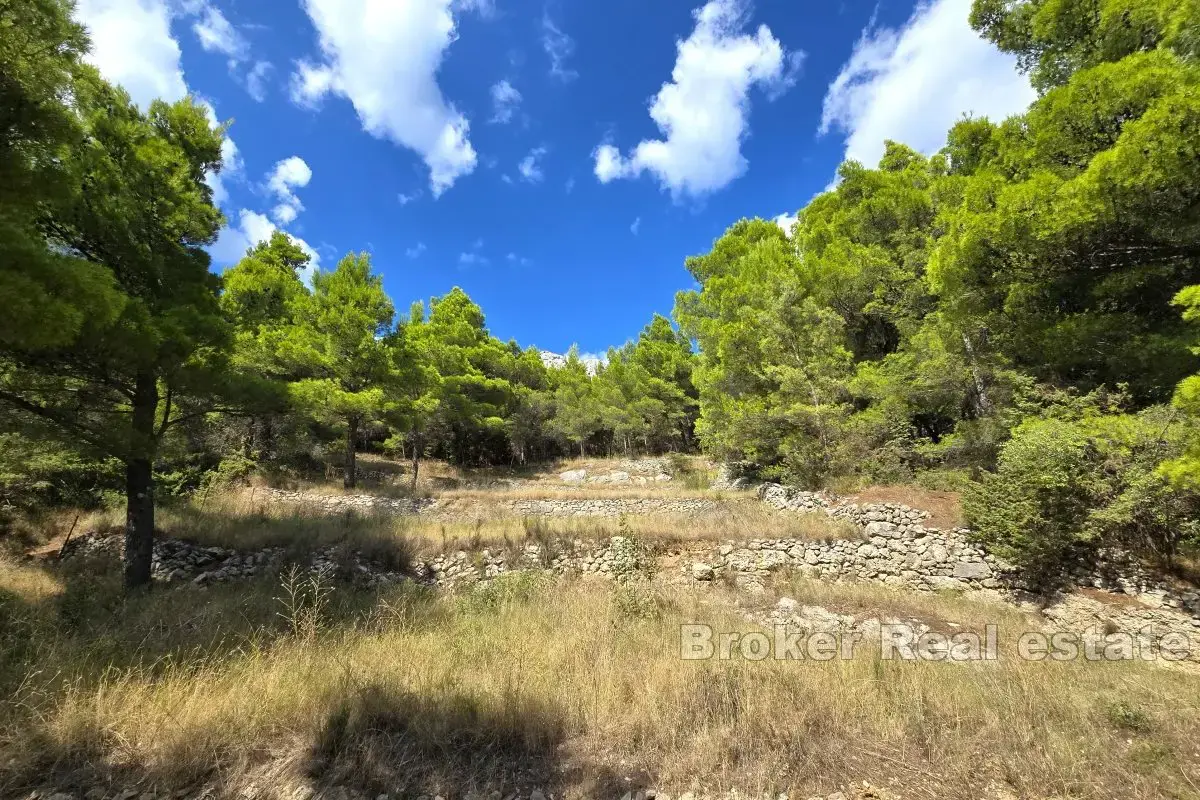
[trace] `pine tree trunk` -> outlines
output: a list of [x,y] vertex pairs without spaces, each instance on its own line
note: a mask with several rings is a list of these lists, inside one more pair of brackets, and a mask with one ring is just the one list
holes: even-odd
[[412,460],[412,470],[411,489],[415,490],[417,485],[419,466],[419,460],[421,445],[419,431],[414,430],[414,436]]
[[585,451],[585,441],[581,439],[580,444],[580,453],[582,458],[586,456]]
[[350,418],[348,422],[344,471],[344,488],[351,489],[356,488],[356,442],[358,430],[358,422],[357,418]]
[[124,581],[127,591],[151,583],[155,508],[153,469],[153,458],[155,446],[155,417],[158,402],[157,381],[153,373],[141,372],[137,378],[134,395],[130,452],[126,460],[126,495],[127,505],[124,568]]

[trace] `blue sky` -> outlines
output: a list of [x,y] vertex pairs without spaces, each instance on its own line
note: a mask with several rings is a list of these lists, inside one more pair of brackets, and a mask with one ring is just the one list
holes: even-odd
[[950,124],[965,113],[1000,118],[1024,109],[1034,94],[1011,60],[977,38],[965,23],[970,0],[798,3],[793,0],[346,0],[79,0],[77,14],[93,33],[93,62],[140,104],[192,94],[212,108],[214,121],[230,121],[225,170],[210,180],[230,224],[213,250],[215,269],[233,263],[250,243],[280,227],[303,243],[327,270],[348,250],[368,250],[399,310],[460,285],[481,305],[493,334],[562,353],[572,344],[594,353],[634,336],[654,312],[670,314],[675,292],[692,284],[683,259],[704,251],[737,218],[791,215],[828,184],[845,156],[873,163],[889,137],[928,152],[938,149]]

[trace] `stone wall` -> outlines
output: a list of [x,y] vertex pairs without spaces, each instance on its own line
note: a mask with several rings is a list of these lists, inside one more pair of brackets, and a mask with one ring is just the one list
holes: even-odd
[[[757,490],[762,501],[782,511],[825,514],[854,523],[863,532],[861,538],[822,540],[768,538],[688,543],[678,555],[682,579],[706,581],[722,576],[749,589],[760,587],[774,570],[790,570],[822,580],[864,580],[917,590],[1024,589],[1010,567],[971,540],[968,529],[941,530],[926,526],[927,512],[897,504],[840,504],[831,496],[767,483]],[[655,544],[620,536],[598,541],[582,540],[524,544],[507,551],[496,548],[440,554],[415,560],[404,572],[420,581],[443,586],[487,579],[511,570],[534,569],[618,577],[631,571],[656,569]],[[281,548],[248,553],[161,539],[154,546],[154,575],[159,580],[203,583],[249,577],[284,563]],[[1174,609],[1192,616],[1200,628],[1200,593],[1176,587],[1117,551],[1100,551],[1071,576],[1076,584],[1135,596],[1147,607]],[[627,514],[706,514],[722,507],[720,499],[662,498],[587,498],[512,500],[488,505],[493,514],[498,504],[519,515],[616,517]],[[314,507],[325,513],[439,514],[437,500],[377,497],[369,495],[316,495],[270,488],[257,490],[268,500]],[[315,555],[312,564],[322,569],[335,567],[368,584],[403,580],[405,576],[354,553],[330,548]],[[72,541],[72,552],[99,550],[119,552],[123,537],[91,534]]]
[[573,499],[546,499],[513,501],[506,504],[510,510],[520,515],[570,517],[579,516],[617,517],[625,515],[681,514],[685,515],[709,513],[717,510],[721,505],[720,501],[704,499],[642,498],[603,498]]
[[[480,509],[494,514],[498,509],[517,515],[566,517],[581,516],[616,517],[624,515],[677,514],[701,514],[717,510],[722,503],[717,500],[662,497],[664,498],[571,498],[512,500],[496,499]],[[462,511],[452,512],[434,498],[390,498],[371,495],[325,495],[263,487],[255,490],[256,497],[267,503],[284,503],[308,508],[324,513],[347,513],[409,515],[462,515]]]
[[254,497],[268,503],[281,503],[297,505],[326,513],[338,513],[355,512],[368,514],[379,513],[398,515],[412,515],[430,512],[438,507],[438,501],[431,498],[394,498],[365,494],[341,495],[329,495],[295,491],[266,487],[254,488]]

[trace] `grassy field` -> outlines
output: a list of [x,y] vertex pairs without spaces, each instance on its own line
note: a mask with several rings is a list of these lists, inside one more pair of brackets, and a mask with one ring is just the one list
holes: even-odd
[[[266,796],[287,797],[296,786],[336,783],[368,790],[460,796],[467,789],[511,791],[537,786],[576,797],[616,796],[631,787],[653,786],[665,791],[828,792],[865,779],[905,797],[983,797],[999,786],[1020,797],[1195,798],[1200,775],[1200,677],[1139,664],[1033,664],[1006,657],[994,664],[969,666],[881,661],[869,653],[848,662],[680,661],[679,623],[702,620],[733,630],[751,630],[722,586],[698,592],[640,584],[552,583],[540,576],[516,574],[463,594],[438,596],[413,589],[371,593],[269,580],[203,590],[190,588],[121,600],[114,579],[5,564],[0,569],[4,656],[0,678],[0,796],[54,776],[64,786],[121,781],[171,791],[208,784],[221,796],[235,796],[253,785]],[[879,588],[797,583],[778,588],[801,600],[842,608],[884,608],[971,625],[997,621],[1005,632],[1004,653],[1025,621],[1012,611],[948,596],[910,597]]]
[[[760,595],[739,593],[726,583],[672,585],[667,574],[622,585],[517,572],[469,590],[442,592],[406,585],[368,591],[288,573],[204,588],[189,585],[125,598],[116,563],[99,559],[55,561],[53,546],[40,548],[41,559],[17,559],[15,552],[44,540],[120,523],[118,513],[59,514],[15,531],[0,568],[0,798],[48,784],[78,793],[101,784],[169,796],[292,798],[296,789],[346,785],[371,797],[526,792],[536,787],[566,798],[618,797],[642,787],[712,798],[734,788],[744,797],[827,794],[867,780],[893,798],[1200,798],[1200,675],[1144,663],[1031,663],[1015,658],[1015,636],[1037,624],[1006,604],[949,594],[916,594],[874,585],[835,585],[780,576]],[[507,494],[442,493],[447,502],[480,502],[485,516],[464,520],[322,514],[303,506],[265,505],[260,491],[225,491],[159,510],[163,534],[238,549],[285,545],[298,555],[339,543],[399,562],[416,553],[625,534],[668,546],[694,540],[858,535],[819,515],[781,515],[746,497],[726,496],[719,510],[707,515],[528,519],[499,513]],[[884,661],[870,648],[848,661],[685,661],[680,658],[680,624],[702,621],[722,630],[747,632],[780,595],[849,615],[918,618],[936,630],[978,630],[990,622],[1002,626],[1000,661],[967,665]],[[904,501],[894,486],[859,499]],[[949,495],[937,513],[948,519],[957,511]]]

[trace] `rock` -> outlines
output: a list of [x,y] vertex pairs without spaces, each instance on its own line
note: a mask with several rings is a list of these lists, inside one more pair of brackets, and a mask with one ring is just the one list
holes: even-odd
[[879,536],[887,536],[889,537],[897,532],[897,526],[891,522],[881,521],[873,521],[868,523],[865,527],[866,534],[870,537]]
[[535,789],[530,793],[529,800],[546,800],[546,796],[542,790],[539,789]]
[[789,597],[784,597],[779,599],[776,605],[777,610],[783,613],[793,613],[798,606],[798,602],[794,599]]
[[992,573],[990,568],[986,563],[974,562],[959,562],[954,565],[953,576],[957,578],[969,580],[978,580],[991,577]]
[[694,563],[691,570],[693,579],[699,581],[712,581],[715,577],[715,570],[711,565],[704,563]]
[[562,473],[558,476],[563,482],[570,483],[582,483],[587,477],[587,470],[583,469],[576,470],[570,470]]

